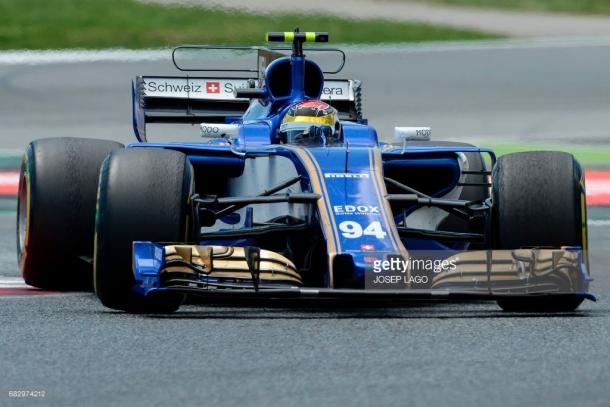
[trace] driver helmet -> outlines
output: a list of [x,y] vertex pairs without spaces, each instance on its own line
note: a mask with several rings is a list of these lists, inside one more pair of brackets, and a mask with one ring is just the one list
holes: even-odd
[[279,132],[280,142],[287,144],[317,143],[325,144],[332,142],[339,142],[341,139],[341,127],[336,109],[326,103],[319,101],[305,101],[294,104],[290,107],[284,117],[280,126]]

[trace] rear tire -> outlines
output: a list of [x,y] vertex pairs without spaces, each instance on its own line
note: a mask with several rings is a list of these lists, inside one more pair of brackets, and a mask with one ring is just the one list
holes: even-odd
[[85,260],[92,258],[96,194],[100,165],[107,155],[114,149],[123,149],[123,145],[112,141],[74,138],[49,138],[34,141],[28,145],[22,162],[18,198],[17,223],[17,248],[19,268],[26,283],[39,288],[61,290],[92,289],[92,265]]
[[187,242],[189,232],[188,218],[189,210],[188,202],[192,192],[193,169],[185,155],[177,151],[151,148],[135,148],[113,152],[102,165],[98,198],[98,210],[96,218],[96,241],[94,259],[94,281],[96,295],[106,307],[130,312],[169,313],[178,309],[184,298],[183,294],[163,293],[144,297],[135,293],[132,289],[135,282],[132,269],[132,241],[175,242]]
[[[583,256],[587,256],[587,246],[586,211],[583,169],[571,154],[560,152],[525,152],[506,155],[499,158],[493,172],[493,210],[494,248],[499,249],[516,249],[522,247],[538,247],[583,246]],[[499,300],[498,304],[504,311],[527,312],[563,312],[575,310],[582,302],[582,298],[561,296],[556,298],[536,298]]]

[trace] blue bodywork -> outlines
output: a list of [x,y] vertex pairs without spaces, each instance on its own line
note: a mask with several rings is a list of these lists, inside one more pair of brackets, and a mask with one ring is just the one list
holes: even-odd
[[[319,226],[325,242],[327,258],[327,265],[321,288],[337,288],[337,258],[341,258],[341,264],[349,263],[350,280],[360,287],[371,267],[371,259],[379,259],[389,255],[407,256],[407,250],[429,250],[444,258],[469,247],[469,243],[463,241],[449,244],[440,239],[400,236],[397,226],[418,207],[414,205],[394,214],[387,197],[388,192],[383,173],[405,169],[424,172],[441,168],[447,181],[428,192],[431,197],[441,197],[456,187],[462,174],[458,156],[465,154],[490,157],[491,163],[496,161],[492,150],[468,146],[448,146],[412,143],[401,146],[380,142],[375,129],[361,122],[343,122],[343,141],[333,145],[298,146],[280,144],[277,135],[282,118],[290,106],[301,101],[319,99],[322,89],[320,85],[317,94],[307,94],[305,80],[323,82],[323,74],[319,67],[299,55],[277,59],[267,66],[261,88],[265,96],[255,100],[240,120],[231,121],[239,127],[237,135],[229,139],[222,138],[190,143],[158,143],[146,142],[141,132],[144,115],[141,106],[134,102],[134,130],[140,142],[131,144],[127,148],[167,148],[185,153],[195,169],[202,168],[209,174],[219,174],[228,179],[237,179],[247,172],[247,162],[262,157],[283,157],[293,163],[295,172],[300,176],[300,191],[318,194],[322,197],[307,216],[307,222]],[[136,282],[135,290],[143,295],[165,290],[159,275],[164,266],[163,245],[153,242],[134,242],[134,271]],[[274,95],[270,87],[275,71],[286,64],[290,65],[290,93],[280,96]],[[194,243],[202,245],[252,246],[256,240],[249,236],[222,240],[201,239]],[[240,225],[245,233],[252,227],[252,209]],[[583,281],[587,279],[583,271]]]

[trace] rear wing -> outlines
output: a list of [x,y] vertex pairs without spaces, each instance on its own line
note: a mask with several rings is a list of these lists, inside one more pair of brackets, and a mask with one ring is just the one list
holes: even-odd
[[[211,122],[224,123],[239,119],[250,105],[250,99],[234,97],[235,88],[246,88],[253,87],[259,83],[259,78],[202,77],[154,76],[137,76],[132,85],[133,107],[133,124],[137,139],[146,140],[146,123],[192,123]],[[357,80],[330,79],[325,80],[321,99],[337,109],[341,120],[354,121],[362,121],[361,82]]]

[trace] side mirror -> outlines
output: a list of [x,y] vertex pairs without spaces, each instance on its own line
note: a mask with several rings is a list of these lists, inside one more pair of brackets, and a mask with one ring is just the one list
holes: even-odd
[[240,125],[236,124],[210,123],[200,123],[201,137],[208,138],[232,137],[236,137],[239,135],[239,131]]
[[395,139],[398,141],[402,141],[403,143],[407,141],[429,141],[431,138],[431,127],[395,127]]

